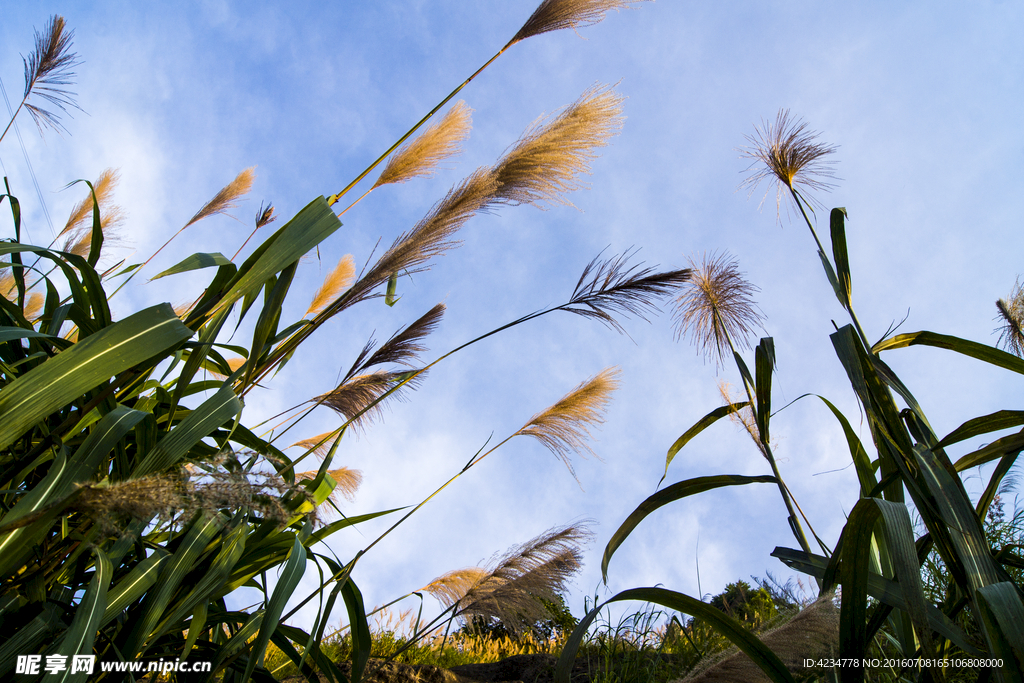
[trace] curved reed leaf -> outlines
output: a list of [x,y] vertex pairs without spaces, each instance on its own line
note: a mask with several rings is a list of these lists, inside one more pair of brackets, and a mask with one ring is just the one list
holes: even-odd
[[746,485],[752,483],[777,483],[777,478],[767,475],[752,476],[734,475],[715,475],[693,478],[671,485],[647,498],[627,518],[613,535],[606,547],[602,561],[602,577],[607,584],[607,568],[612,556],[633,530],[644,518],[657,509],[677,500],[705,491],[726,486]]

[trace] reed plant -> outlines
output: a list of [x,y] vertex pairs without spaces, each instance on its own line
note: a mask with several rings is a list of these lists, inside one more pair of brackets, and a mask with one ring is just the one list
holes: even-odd
[[[1023,373],[1020,286],[997,304],[1001,348],[931,331],[896,334],[889,329],[874,344],[855,314],[846,233],[847,209],[834,207],[828,214],[829,251],[818,233],[813,192],[833,187],[833,146],[825,143],[806,124],[783,111],[757,128],[743,154],[753,163],[747,184],[752,190],[765,181],[775,186],[779,219],[783,200],[809,229],[830,286],[851,321],[828,339],[847,374],[870,434],[870,443],[864,444],[848,418],[827,399],[810,393],[800,398],[818,398],[839,424],[860,484],[839,539],[833,545],[816,535],[784,480],[771,448],[772,380],[776,368],[773,338],[750,339],[762,321],[752,299],[756,291],[727,256],[707,257],[694,264],[695,274],[677,304],[678,329],[717,363],[733,360],[743,392],[715,409],[682,434],[666,453],[665,476],[676,454],[703,431],[725,416],[738,416],[768,468],[759,476],[707,475],[672,483],[645,499],[610,538],[601,563],[606,582],[610,560],[638,523],[659,508],[712,488],[768,483],[778,487],[797,548],[777,547],[771,555],[817,582],[819,599],[771,634],[757,635],[735,618],[693,596],[660,587],[633,588],[619,593],[584,616],[562,652],[555,680],[567,682],[572,660],[589,627],[605,604],[627,600],[649,601],[698,618],[730,641],[739,653],[703,670],[694,680],[769,680],[781,683],[810,678],[851,683],[863,681],[1024,680],[1024,587],[1019,535],[995,533],[985,524],[1006,478],[1024,446],[1024,430],[1000,436],[980,448],[956,455],[965,439],[1024,426],[1024,412],[1008,409],[971,418],[943,437],[935,432],[912,392],[882,357],[893,350],[924,345],[960,354],[1010,373]],[[995,465],[978,500],[970,499],[962,479],[973,469],[991,462]],[[902,663],[890,668],[864,666],[865,659],[882,654]],[[805,668],[801,659],[823,657],[824,668]],[[833,606],[838,607],[837,619],[818,619]],[[754,346],[752,367],[740,352]],[[969,396],[952,395],[948,401],[969,404]],[[914,533],[911,512],[920,518],[919,534]]]
[[[394,304],[399,275],[421,271],[460,243],[460,229],[478,213],[524,204],[565,203],[596,154],[621,125],[621,96],[607,86],[594,86],[562,111],[533,125],[495,164],[472,171],[357,274],[352,257],[342,258],[313,296],[291,291],[300,259],[336,233],[344,215],[373,190],[429,175],[466,141],[470,108],[458,103],[418,137],[412,136],[503,51],[538,34],[594,23],[611,10],[635,5],[631,0],[544,0],[509,43],[340,191],[316,198],[253,248],[248,241],[278,219],[272,205],[260,206],[252,233],[230,259],[221,253],[196,253],[155,274],[147,267],[171,240],[234,208],[252,186],[253,169],[242,171],[143,262],[105,264],[121,213],[111,200],[118,173],[105,171],[89,188],[58,241],[44,248],[23,242],[21,205],[8,183],[0,198],[11,208],[10,236],[0,247],[0,477],[0,677],[13,675],[17,655],[95,655],[102,661],[211,661],[210,681],[274,680],[265,655],[271,643],[307,679],[347,680],[328,648],[327,625],[340,601],[348,612],[350,680],[360,680],[373,647],[365,605],[352,574],[360,558],[445,488],[513,438],[532,436],[568,466],[601,417],[617,381],[614,369],[598,372],[487,451],[472,454],[466,465],[361,550],[343,561],[320,548],[332,534],[401,508],[330,517],[339,496],[352,497],[361,474],[334,462],[343,436],[380,418],[380,406],[415,389],[429,368],[503,330],[562,310],[621,329],[623,315],[644,317],[677,292],[691,271],[646,269],[628,254],[592,260],[565,301],[509,322],[426,362],[424,340],[443,318],[444,306],[437,304],[380,344],[368,340],[334,389],[302,401],[264,425],[247,420],[242,399],[268,385],[309,338],[337,316],[371,300]],[[439,620],[476,616],[523,624],[536,617],[539,599],[555,597],[578,566],[583,525],[562,526],[509,552],[465,582]],[[54,16],[25,62],[25,94],[14,115],[27,109],[41,128],[59,127],[59,113],[74,105],[72,69],[78,62],[65,21]],[[175,307],[163,303],[114,319],[109,300],[142,273],[154,280],[188,273],[208,276],[208,284]],[[316,437],[302,434],[305,416],[321,405],[334,410],[338,426]],[[301,319],[287,322],[283,317],[289,294],[310,302]],[[297,611],[313,601],[317,615],[308,630],[287,623]],[[307,596],[295,595],[301,578],[310,569],[322,578]],[[385,161],[384,171],[359,198],[353,190]],[[239,609],[237,590],[256,590],[256,604]],[[66,669],[57,679],[84,682],[87,673]],[[175,672],[173,679],[195,681],[195,675]],[[413,633],[421,642],[434,626]]]

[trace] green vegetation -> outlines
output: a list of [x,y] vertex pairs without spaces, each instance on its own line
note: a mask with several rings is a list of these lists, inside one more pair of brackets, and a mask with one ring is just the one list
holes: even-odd
[[[423,340],[442,320],[444,305],[435,306],[379,345],[370,339],[335,389],[292,407],[273,426],[246,422],[243,399],[272,381],[308,339],[334,318],[376,298],[394,305],[400,275],[426,270],[433,259],[457,246],[459,229],[476,214],[514,205],[560,203],[621,123],[620,96],[608,87],[594,87],[554,116],[534,125],[492,166],[479,168],[455,186],[357,276],[351,256],[340,260],[299,320],[284,319],[298,262],[341,227],[340,217],[374,189],[423,176],[458,149],[469,133],[469,110],[459,102],[414,140],[412,135],[472,80],[471,76],[341,191],[315,199],[254,248],[243,243],[231,259],[219,253],[195,253],[152,279],[203,270],[209,284],[177,309],[162,303],[114,320],[109,301],[147,266],[162,248],[141,263],[101,265],[106,241],[120,216],[111,199],[117,175],[107,171],[93,184],[53,245],[42,247],[23,243],[21,206],[8,181],[0,198],[11,208],[10,238],[0,245],[0,613],[5,639],[0,645],[0,677],[12,676],[18,655],[96,655],[101,662],[212,661],[211,678],[226,681],[273,680],[265,655],[271,644],[305,675],[347,679],[325,646],[328,618],[343,603],[348,614],[351,679],[358,681],[374,646],[366,608],[351,573],[361,557],[447,486],[517,435],[538,439],[571,469],[570,456],[587,446],[588,427],[599,421],[617,381],[614,367],[598,373],[490,448],[470,455],[465,466],[348,560],[332,557],[320,544],[335,532],[400,510],[372,511],[325,523],[322,513],[359,485],[359,473],[332,464],[343,435],[379,416],[382,404],[416,387],[430,367],[502,330],[561,310],[621,329],[621,316],[648,314],[687,279],[689,271],[658,271],[630,263],[629,253],[590,262],[566,302],[520,317],[426,363]],[[418,590],[439,598],[447,609],[426,625],[416,624],[405,651],[453,620],[496,619],[515,631],[536,622],[579,566],[579,545],[589,534],[580,523],[557,528],[512,549],[490,567],[451,573]],[[76,105],[69,89],[78,60],[63,18],[52,18],[25,63],[25,92],[14,116],[27,109],[42,128],[60,126],[60,112]],[[489,63],[512,46],[541,33],[596,22],[610,9],[633,4],[629,0],[545,1]],[[327,434],[301,440],[299,457],[288,456],[280,440],[320,404],[334,409],[340,424]],[[242,172],[186,221],[168,243],[199,222],[229,211],[252,184],[252,169]],[[306,604],[318,605],[317,617],[308,631],[286,624]],[[307,569],[320,573],[320,586],[306,597],[294,594]],[[348,193],[384,161],[377,181],[356,200]],[[240,610],[232,594],[243,588],[259,591],[256,604]],[[276,220],[272,205],[257,213],[253,234]],[[67,668],[57,678],[84,681],[88,674]]]
[[[1012,353],[961,338],[926,331],[888,336],[873,345],[859,322],[852,301],[852,277],[845,234],[846,208],[835,208],[829,213],[830,255],[818,235],[807,191],[830,188],[832,150],[803,124],[782,112],[753,136],[746,156],[754,162],[751,187],[767,180],[790,199],[812,234],[825,274],[850,321],[829,338],[860,402],[875,452],[872,458],[845,416],[825,397],[804,396],[821,400],[843,429],[861,487],[838,543],[832,548],[816,535],[783,480],[773,454],[770,435],[775,354],[772,337],[757,342],[751,367],[741,354],[761,319],[751,300],[755,290],[727,257],[712,257],[694,266],[695,273],[678,305],[679,332],[690,336],[718,363],[733,360],[745,394],[717,408],[684,433],[666,453],[666,476],[675,455],[702,431],[727,415],[738,418],[771,472],[762,476],[712,475],[679,481],[651,495],[625,520],[606,546],[602,567],[605,577],[616,550],[645,516],[666,505],[715,487],[775,483],[789,513],[788,522],[799,548],[777,547],[772,555],[816,580],[820,597],[777,630],[758,638],[735,617],[686,594],[659,587],[629,589],[605,601],[645,600],[693,615],[733,643],[743,654],[722,660],[702,673],[704,680],[745,680],[765,676],[779,683],[810,675],[831,680],[938,680],[983,677],[1009,682],[1024,680],[1024,603],[1022,597],[1019,514],[1007,524],[993,502],[1024,444],[1024,431],[1005,436],[952,462],[945,449],[965,439],[1023,425],[1024,412],[1005,410],[971,419],[943,438],[934,433],[918,400],[882,358],[884,352],[921,344],[968,356],[1010,372],[1024,373],[1024,361]],[[1000,342],[1017,352],[1022,331],[1019,287],[1009,302],[996,304],[1005,325]],[[997,464],[977,504],[970,502],[960,473],[990,462]],[[570,637],[559,661],[558,680],[566,682],[575,650],[602,605],[596,606]],[[816,657],[839,658],[856,664],[812,671],[802,661]],[[884,656],[926,664],[864,668],[864,658]],[[968,658],[1002,662],[980,670],[943,663]],[[839,605],[838,630],[822,627],[830,620],[806,616],[825,613],[835,603]],[[919,515],[923,533],[915,539],[910,510]]]

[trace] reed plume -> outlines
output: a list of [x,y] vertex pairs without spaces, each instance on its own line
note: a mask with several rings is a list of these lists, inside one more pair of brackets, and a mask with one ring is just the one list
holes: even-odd
[[461,228],[473,215],[490,207],[493,203],[497,184],[488,169],[478,169],[451,189],[411,230],[400,235],[370,269],[352,285],[352,289],[342,305],[335,311],[333,307],[327,310],[334,313],[372,296],[375,289],[388,281],[392,274],[402,272],[419,272],[427,262],[459,244],[455,236]]
[[[83,512],[97,519],[109,531],[124,527],[117,524],[117,518],[124,516],[147,521],[156,516],[166,519],[178,515],[186,519],[199,511],[215,514],[224,509],[246,508],[260,514],[269,521],[283,525],[292,515],[282,504],[282,498],[288,495],[299,495],[309,500],[310,494],[304,487],[291,485],[275,474],[234,472],[214,469],[201,472],[194,468],[184,468],[178,475],[164,474],[147,476],[104,485],[87,485],[80,487],[78,494],[71,502],[72,509]],[[199,479],[193,481],[193,475],[202,474]]]
[[512,548],[499,558],[485,576],[474,583],[458,603],[456,615],[468,621],[478,618],[488,621],[495,618],[517,635],[528,631],[531,625],[547,616],[547,610],[542,600],[555,601],[560,593],[564,592],[566,583],[582,566],[582,546],[592,535],[585,523],[575,523],[566,526],[552,529],[521,545]]
[[997,299],[996,306],[998,314],[995,319],[1001,323],[998,329],[999,335],[996,345],[1019,357],[1024,357],[1024,291],[1018,279],[1008,299]]
[[437,328],[446,309],[444,303],[438,303],[425,314],[409,325],[398,331],[363,363],[359,367],[360,371],[379,365],[391,363],[412,367],[419,362],[418,356],[427,348],[420,342]]
[[[0,137],[4,137],[23,106],[28,110],[41,134],[47,126],[59,133],[63,128],[60,119],[60,113],[67,113],[68,107],[78,108],[73,93],[66,87],[73,84],[74,68],[81,63],[71,49],[74,32],[67,30],[64,18],[58,15],[52,15],[42,34],[36,31],[34,48],[27,59],[23,59],[25,83],[23,98]],[[52,106],[51,110],[28,102],[34,95]]]
[[104,228],[123,222],[123,211],[121,207],[110,204],[112,195],[120,180],[120,174],[118,169],[105,169],[93,184],[92,189],[73,209],[64,227],[58,237],[85,227],[91,231],[91,218],[94,207],[94,196],[100,210],[101,224]]
[[595,158],[594,148],[606,146],[609,138],[620,130],[623,121],[621,104],[624,98],[607,86],[595,85],[585,91],[577,101],[569,105],[548,122],[540,119],[530,126],[513,146],[494,167],[492,173],[498,185],[496,196],[498,201],[509,204],[571,204],[563,195],[581,187],[578,176],[590,173],[590,161]]
[[278,218],[274,215],[275,209],[272,203],[265,206],[262,203],[256,215],[255,224],[255,229],[259,229],[270,223],[275,221]]
[[535,415],[515,434],[530,436],[537,439],[563,462],[575,478],[570,458],[571,454],[584,451],[594,454],[586,440],[590,437],[589,426],[603,423],[603,414],[611,400],[611,394],[618,386],[618,368],[607,368],[594,377],[582,383],[549,408]]
[[[26,320],[31,320],[38,317],[42,311],[45,301],[44,295],[38,292],[27,292],[22,313]],[[16,281],[13,273],[6,269],[0,273],[0,293],[9,301],[16,302],[18,295]]]
[[326,437],[337,434],[337,430],[332,430],[304,440],[293,443],[288,447],[300,447],[307,451],[311,450],[315,456],[321,459],[325,458],[329,452],[333,444],[333,440]]
[[185,225],[182,229],[186,228],[203,219],[215,214],[223,214],[234,208],[238,199],[249,192],[255,177],[254,166],[239,172],[236,178],[223,188],[196,213]]
[[[337,469],[328,470],[327,474],[334,480],[335,486],[330,495],[330,499],[336,502],[339,494],[350,502],[354,501],[354,496],[362,482],[362,471],[342,467]],[[312,480],[318,475],[318,469],[295,474],[296,483],[303,480]]]
[[601,21],[609,10],[634,6],[645,0],[543,0],[526,22],[509,43],[510,45],[530,37],[553,31],[569,28],[576,30],[581,27],[595,24]]
[[[790,119],[789,110],[779,110],[774,124],[765,120],[760,128],[755,127],[755,135],[746,137],[751,146],[741,150],[741,157],[753,160],[748,170],[753,172],[740,187],[749,187],[751,194],[763,180],[775,181],[777,193],[777,214],[780,207],[783,187],[796,194],[800,189],[829,191],[836,185],[830,180],[834,178],[834,161],[827,159],[838,147],[818,142],[819,133],[808,130],[807,124],[799,119]],[[762,206],[771,189],[770,185],[761,201]],[[818,204],[812,196],[807,196],[808,201]]]
[[599,255],[586,266],[568,303],[560,307],[561,310],[596,319],[620,332],[625,332],[613,314],[632,314],[646,321],[645,313],[659,311],[655,301],[674,292],[690,279],[692,270],[688,269],[658,272],[651,268],[641,268],[641,264],[627,265],[633,253],[627,252],[603,261]]
[[468,592],[489,575],[488,570],[478,567],[469,567],[448,572],[436,578],[418,591],[426,592],[434,597],[447,608],[462,600]]
[[403,183],[415,177],[430,177],[443,161],[461,152],[461,143],[468,138],[471,127],[471,109],[462,101],[458,101],[448,112],[440,122],[430,127],[414,140],[407,144],[392,155],[373,187],[394,183]]
[[304,316],[316,315],[324,309],[332,302],[345,290],[351,286],[355,277],[355,264],[353,255],[345,255],[327,277],[315,294]]
[[726,252],[719,256],[705,254],[698,265],[691,257],[692,275],[682,295],[677,299],[675,316],[677,328],[676,337],[690,336],[691,341],[708,360],[714,360],[717,366],[723,363],[727,352],[732,353],[735,347],[750,348],[749,337],[765,318],[757,309],[752,297],[760,289],[745,280],[736,262]]
[[608,138],[621,127],[621,96],[603,86],[594,86],[549,122],[539,122],[530,127],[494,167],[478,169],[451,189],[413,229],[399,236],[371,268],[355,282],[344,301],[326,309],[322,315],[331,315],[368,298],[395,273],[420,271],[432,259],[459,245],[456,234],[472,216],[504,204],[569,203],[560,195],[580,187],[576,176],[589,172],[589,163],[595,156],[591,149],[606,145]]
[[[401,400],[407,390],[415,388],[422,381],[423,373],[410,377],[414,373],[406,372],[377,371],[352,377],[344,381],[332,391],[314,398],[313,401],[329,406],[356,427],[366,427],[381,415],[383,405],[389,400]],[[398,390],[388,395],[387,401],[375,402],[397,386]]]

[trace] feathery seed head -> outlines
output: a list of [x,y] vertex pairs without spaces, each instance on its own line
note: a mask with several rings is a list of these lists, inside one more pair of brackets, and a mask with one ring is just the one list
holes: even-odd
[[645,0],[543,0],[509,44],[513,44],[530,37],[557,30],[568,28],[576,29],[595,24],[601,21],[609,10],[634,6]]
[[570,472],[576,477],[569,458],[572,453],[593,452],[586,440],[590,437],[589,426],[603,423],[603,414],[611,400],[611,394],[618,386],[619,368],[607,368],[594,377],[582,383],[552,406],[531,418],[516,434],[530,436],[539,440],[566,465]]
[[387,282],[393,273],[421,271],[428,261],[459,245],[459,241],[454,237],[460,228],[477,212],[486,211],[493,203],[497,184],[488,169],[482,168],[475,171],[451,189],[411,230],[400,235],[370,269],[354,283],[344,305],[344,309],[372,296],[377,287]]
[[392,155],[373,187],[391,183],[403,183],[415,177],[431,177],[441,162],[461,152],[461,143],[468,138],[471,127],[471,109],[462,101],[458,101],[448,112],[440,122],[430,127],[414,140],[404,146]]
[[471,567],[450,571],[436,578],[419,590],[429,593],[447,608],[463,599],[469,591],[489,575],[488,570],[478,567]]
[[274,221],[278,218],[274,214],[275,209],[272,203],[265,206],[262,203],[256,215],[255,226],[257,230]]
[[332,446],[334,439],[328,439],[327,437],[337,434],[337,430],[332,430],[307,439],[302,440],[292,444],[288,447],[300,447],[307,451],[312,450],[314,454],[321,459],[326,457]]
[[724,361],[725,354],[732,351],[735,346],[750,348],[749,337],[765,318],[757,309],[752,297],[760,289],[745,280],[736,262],[726,252],[719,256],[705,254],[698,265],[691,257],[692,275],[681,296],[677,299],[675,315],[678,339],[687,335],[708,360],[715,359],[716,367]]
[[[729,414],[729,418],[740,426],[751,438],[761,453],[767,458],[765,447],[760,438],[758,429],[752,407],[748,404],[739,410]],[[719,392],[727,405],[743,402],[745,399],[739,398],[734,399],[731,395],[731,388],[728,382],[721,380],[718,383]]]
[[43,33],[35,32],[35,48],[27,59],[23,59],[25,80],[24,105],[31,115],[41,133],[46,126],[59,132],[62,128],[57,110],[47,110],[28,101],[34,94],[66,114],[68,107],[79,108],[73,98],[73,93],[65,87],[73,84],[74,69],[80,62],[76,54],[70,51],[74,32],[67,31],[64,18],[53,14]]
[[[354,496],[362,482],[362,472],[357,470],[344,467],[326,471],[335,482],[335,486],[329,497],[336,502],[338,494],[342,495],[350,502],[354,501]],[[318,475],[318,470],[312,470],[295,474],[296,481],[309,480],[313,479]]]
[[606,86],[595,85],[583,93],[579,99],[546,122],[541,119],[532,124],[491,171],[498,185],[496,196],[498,202],[515,205],[530,204],[540,207],[542,202],[572,205],[563,195],[580,188],[579,175],[590,173],[590,161],[595,158],[594,148],[606,146],[610,137],[621,130],[623,97]]
[[119,183],[120,177],[119,169],[110,168],[103,171],[93,184],[92,192],[90,192],[74,207],[64,228],[58,236],[74,231],[87,224],[91,230],[91,218],[94,206],[93,193],[100,207],[101,217],[101,222],[105,228],[112,223],[123,221],[121,208],[109,204],[113,191]]
[[995,319],[1000,322],[1000,327],[996,331],[1000,332],[996,345],[1019,357],[1024,357],[1024,291],[1018,279],[1008,299],[999,299],[996,303],[998,314]]
[[[356,427],[364,427],[380,416],[385,401],[374,403],[390,390],[396,388],[410,373],[404,372],[377,371],[348,378],[329,393],[316,397],[314,400],[330,407]],[[396,391],[388,396],[387,400],[402,399],[406,390],[414,388],[422,381],[423,372],[404,384]]]
[[589,522],[585,521],[552,529],[521,545],[513,547],[493,563],[493,568],[484,576],[476,580],[460,600],[456,615],[468,621],[478,617],[487,620],[496,618],[516,633],[522,633],[548,613],[541,600],[554,601],[564,591],[566,582],[582,567],[582,545],[593,536],[588,527]]
[[355,277],[355,264],[353,255],[345,255],[324,281],[318,290],[305,314],[306,317],[318,314],[337,298],[339,294],[351,286]]
[[[808,130],[807,124],[799,119],[791,119],[788,110],[780,110],[774,123],[764,121],[761,128],[755,127],[755,135],[745,137],[752,146],[741,150],[741,157],[753,160],[748,170],[753,172],[740,187],[749,187],[751,194],[763,180],[776,181],[777,197],[777,213],[780,206],[782,193],[784,187],[796,192],[800,189],[829,191],[836,185],[832,182],[835,162],[826,158],[836,151],[838,147],[818,142],[819,133]],[[809,195],[806,200],[817,203]],[[762,203],[770,191],[770,184]]]
[[205,218],[215,214],[223,214],[235,207],[238,199],[249,192],[255,177],[253,166],[239,173],[233,181],[223,188],[210,200],[183,226],[188,227]]

